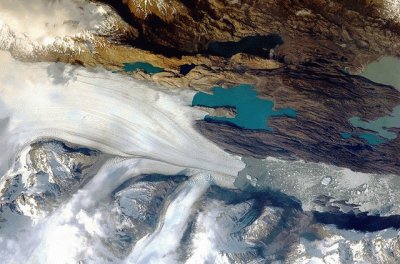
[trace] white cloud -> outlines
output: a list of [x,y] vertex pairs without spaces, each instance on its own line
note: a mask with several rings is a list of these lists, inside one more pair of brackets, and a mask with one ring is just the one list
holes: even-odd
[[28,1],[20,0],[2,0],[0,3],[0,49],[6,50],[10,49],[23,54],[30,54],[37,49],[42,49],[54,45],[65,48],[74,48],[72,37],[78,37],[86,39],[90,39],[92,34],[109,32],[112,31],[116,17],[108,6],[82,0],[32,0]]

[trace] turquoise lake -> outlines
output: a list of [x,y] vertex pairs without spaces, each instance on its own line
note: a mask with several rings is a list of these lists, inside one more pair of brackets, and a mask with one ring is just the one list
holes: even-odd
[[348,139],[352,137],[352,134],[347,132],[343,132],[342,134],[341,132],[341,137],[344,139]]
[[[386,116],[380,117],[374,120],[366,120],[361,117],[356,116],[352,117],[348,120],[351,125],[356,128],[361,128],[372,132],[364,133],[341,133],[342,138],[347,139],[352,136],[356,136],[368,142],[369,144],[374,145],[382,144],[388,140],[392,140],[397,138],[397,133],[389,130],[392,128],[400,128],[400,105],[393,109],[392,113]],[[360,75],[369,79],[375,82],[393,86],[398,90],[400,90],[400,59],[392,56],[384,56],[378,60],[370,63]]]
[[123,71],[130,72],[141,70],[148,74],[154,74],[159,73],[164,71],[164,69],[159,67],[156,67],[149,63],[145,62],[134,62],[130,63],[124,63]]
[[213,87],[213,94],[209,94],[201,92],[197,93],[194,97],[192,103],[193,106],[199,106],[215,108],[218,107],[228,107],[236,109],[236,117],[223,117],[206,115],[205,120],[207,121],[212,121],[229,123],[242,128],[249,129],[272,131],[272,128],[268,126],[268,121],[270,117],[283,116],[295,118],[297,114],[295,110],[291,108],[287,108],[276,110],[274,108],[274,102],[270,100],[259,98],[257,93],[252,85],[242,84],[229,89],[225,89],[221,87]]
[[371,133],[362,133],[358,135],[358,137],[366,141],[371,145],[377,145],[381,144],[385,142],[385,138],[384,140],[383,138]]
[[393,132],[388,129],[393,128],[400,128],[400,105],[394,108],[391,114],[387,116],[383,116],[371,121],[367,120],[363,120],[359,117],[355,116],[349,119],[349,122],[355,127],[376,132],[379,136],[384,138],[390,140],[397,138],[397,133]]
[[358,134],[356,133],[352,134],[347,132],[344,132],[340,134],[343,139],[348,139],[352,137],[353,135],[366,141],[368,144],[373,145],[378,145],[384,143],[386,140],[383,138],[375,134],[371,133],[362,133]]
[[357,116],[352,117],[348,120],[351,125],[356,128],[361,128],[372,132],[368,133],[355,133],[351,134],[346,132],[341,133],[341,138],[346,139],[353,137],[351,136],[356,136],[368,142],[369,144],[374,145],[382,144],[388,140],[393,140],[397,138],[397,133],[389,130],[391,128],[400,128],[400,105],[395,107],[390,115],[380,117],[374,120],[364,120]]

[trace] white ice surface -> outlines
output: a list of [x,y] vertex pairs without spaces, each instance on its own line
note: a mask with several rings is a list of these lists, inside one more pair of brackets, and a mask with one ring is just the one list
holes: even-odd
[[156,231],[152,234],[142,238],[135,246],[132,252],[127,258],[126,263],[145,264],[177,263],[175,252],[179,247],[182,238],[187,226],[192,210],[194,204],[206,191],[210,185],[209,179],[204,175],[197,175],[189,181],[184,183],[184,184],[174,198],[167,207]]
[[[98,69],[86,69],[54,63],[24,63],[14,60],[8,52],[0,51],[0,65],[6,66],[0,72],[0,156],[0,170],[3,180],[16,172],[24,164],[19,164],[24,153],[32,142],[45,139],[56,139],[99,150],[107,154],[119,156],[105,163],[96,176],[51,215],[42,218],[38,216],[31,226],[15,225],[15,237],[5,237],[0,232],[0,263],[74,263],[79,260],[86,260],[90,263],[104,263],[120,261],[104,245],[102,241],[113,229],[113,216],[101,207],[114,190],[124,181],[137,175],[154,173],[171,175],[182,174],[189,176],[200,173],[206,176],[206,180],[192,179],[169,206],[155,240],[173,241],[163,252],[172,251],[179,243],[179,232],[183,232],[193,204],[206,190],[210,184],[215,183],[223,186],[233,187],[233,181],[244,165],[240,159],[225,152],[194,129],[194,120],[203,118],[205,113],[190,107],[194,91],[178,90],[172,91],[134,80],[128,77]],[[142,256],[152,253],[147,246]],[[182,211],[181,218],[175,218],[176,213]],[[155,254],[161,256],[161,251]]]
[[0,52],[0,65],[8,65],[0,73],[0,118],[7,119],[9,124],[2,129],[1,145],[3,150],[3,171],[4,161],[8,161],[22,148],[33,141],[45,138],[55,138],[102,151],[109,154],[127,157],[143,157],[160,161],[185,168],[199,169],[225,175],[227,177],[218,177],[221,185],[229,185],[244,165],[239,159],[223,151],[204,137],[193,128],[193,121],[202,117],[205,114],[190,107],[194,92],[182,90],[171,91],[136,81],[128,77],[102,70],[90,70],[57,64],[44,63],[38,64],[29,64],[16,61],[6,52]]
[[103,239],[109,237],[116,225],[113,215],[101,206],[116,188],[129,178],[148,173],[161,173],[171,175],[183,173],[185,169],[157,161],[138,158],[113,158],[106,162],[94,177],[69,200],[65,201],[52,215],[38,220],[32,226],[23,222],[19,225],[13,226],[14,235],[6,235],[0,231],[0,263],[34,263],[63,264],[76,263],[80,260],[88,261],[88,263],[114,263],[120,261],[104,245]]
[[113,228],[115,224],[109,212],[100,209],[99,205],[105,198],[110,196],[111,192],[128,179],[146,173],[156,173],[173,174],[182,173],[182,168],[168,165],[158,161],[139,159],[123,159],[118,158],[112,159],[105,163],[94,178],[74,195],[71,200],[61,207],[49,218],[45,219],[31,230],[33,239],[37,241],[37,244],[27,238],[23,241],[29,241],[31,251],[27,260],[21,259],[30,263],[61,263],[59,264],[75,263],[79,260],[89,261],[89,263],[110,263],[118,261],[109,250],[106,249],[101,241],[102,238],[106,238]]

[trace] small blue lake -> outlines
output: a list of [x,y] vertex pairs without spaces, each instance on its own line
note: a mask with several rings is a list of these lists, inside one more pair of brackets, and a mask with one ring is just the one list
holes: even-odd
[[381,144],[385,142],[385,139],[379,136],[372,133],[362,133],[358,135],[360,138],[366,141],[371,145],[377,145]]
[[344,132],[340,134],[343,139],[348,139],[352,137],[353,136],[355,136],[365,141],[370,145],[378,145],[383,143],[387,141],[386,140],[378,135],[371,133],[362,133],[356,134],[358,133],[352,133]]
[[130,63],[124,63],[123,71],[130,72],[137,71],[141,70],[148,74],[154,74],[159,73],[164,71],[164,69],[159,67],[156,67],[149,63],[145,62],[134,62]]
[[341,137],[344,139],[348,139],[352,137],[352,134],[347,132],[343,132],[342,134],[341,132]]
[[213,87],[213,94],[209,94],[201,92],[197,93],[194,97],[192,103],[193,106],[199,106],[215,108],[220,107],[236,108],[236,117],[224,117],[207,115],[205,118],[206,121],[228,123],[246,129],[263,130],[272,131],[272,128],[268,126],[268,121],[271,117],[284,116],[292,118],[295,118],[297,113],[293,108],[287,108],[276,110],[274,108],[274,102],[270,100],[259,98],[257,93],[252,85],[242,84],[229,89],[225,89],[221,87]]
[[349,117],[349,122],[352,126],[357,128],[361,128],[371,132],[357,133],[348,133],[346,132],[340,134],[343,139],[348,139],[352,137],[352,136],[356,136],[366,141],[371,145],[378,145],[390,140],[396,139],[398,135],[395,131],[390,131],[391,128],[400,128],[400,105],[394,108],[391,114],[384,116],[378,118],[374,120],[365,120],[357,116]]
[[[341,135],[343,139],[347,139],[352,136],[356,136],[366,141],[371,145],[376,145],[381,144],[387,141],[396,139],[398,135],[395,131],[389,130],[392,128],[400,128],[400,105],[394,108],[391,114],[380,117],[374,120],[367,120],[357,116],[353,116],[348,120],[351,125],[356,128],[360,128],[371,132],[363,133],[342,133]],[[398,90],[400,90],[400,59],[395,57],[385,56],[378,60],[370,63],[360,75],[369,79],[375,82],[393,86]]]
[[378,118],[374,120],[365,120],[357,116],[352,117],[348,120],[351,125],[356,128],[360,128],[371,132],[365,133],[355,133],[351,134],[346,132],[341,134],[342,139],[347,139],[354,135],[366,141],[372,145],[376,145],[381,144],[389,140],[393,140],[397,138],[397,133],[393,131],[390,131],[390,128],[400,128],[400,105],[394,108],[391,114],[384,116]]
[[350,118],[349,121],[354,127],[360,128],[371,131],[375,132],[380,136],[389,140],[393,140],[393,139],[397,138],[397,133],[389,130],[391,128],[400,128],[400,105],[395,107],[390,115],[380,117],[374,120],[364,120],[359,117],[355,116]]

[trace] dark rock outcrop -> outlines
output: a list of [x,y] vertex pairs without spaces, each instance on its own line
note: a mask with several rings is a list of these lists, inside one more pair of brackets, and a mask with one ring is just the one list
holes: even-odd
[[296,64],[308,61],[323,60],[341,67],[358,68],[367,62],[385,54],[399,55],[400,46],[400,25],[398,17],[388,15],[394,12],[386,2],[380,1],[361,0],[353,1],[336,0],[332,1],[322,0],[312,0],[302,1],[294,0],[286,1],[262,0],[252,1],[246,0],[236,1],[218,0],[198,1],[188,1],[170,0],[148,1],[146,7],[142,6],[144,1],[104,1],[114,6],[124,20],[140,33],[136,36],[125,38],[125,42],[140,48],[148,49],[156,53],[171,55],[207,54],[215,42],[242,41],[249,37],[266,36],[277,33],[283,40],[283,44],[275,50],[275,57],[290,64]]
[[266,156],[271,156],[287,158],[300,158],[307,161],[322,162],[365,172],[390,173],[400,174],[400,159],[397,153],[400,148],[400,138],[378,145],[371,146],[366,142],[357,138],[343,139],[339,133],[346,131],[362,131],[351,126],[347,119],[353,116],[360,116],[368,120],[373,120],[380,116],[389,114],[400,101],[400,93],[392,87],[374,83],[362,77],[352,76],[336,70],[327,70],[316,65],[307,65],[306,67],[291,69],[287,68],[274,71],[253,73],[258,76],[261,84],[257,86],[261,96],[275,101],[275,108],[290,107],[298,112],[296,119],[281,117],[270,118],[269,125],[273,128],[273,133],[256,130],[246,130],[220,123],[211,123],[204,121],[198,121],[197,126],[200,131],[212,140],[226,149],[234,153],[262,158]]

